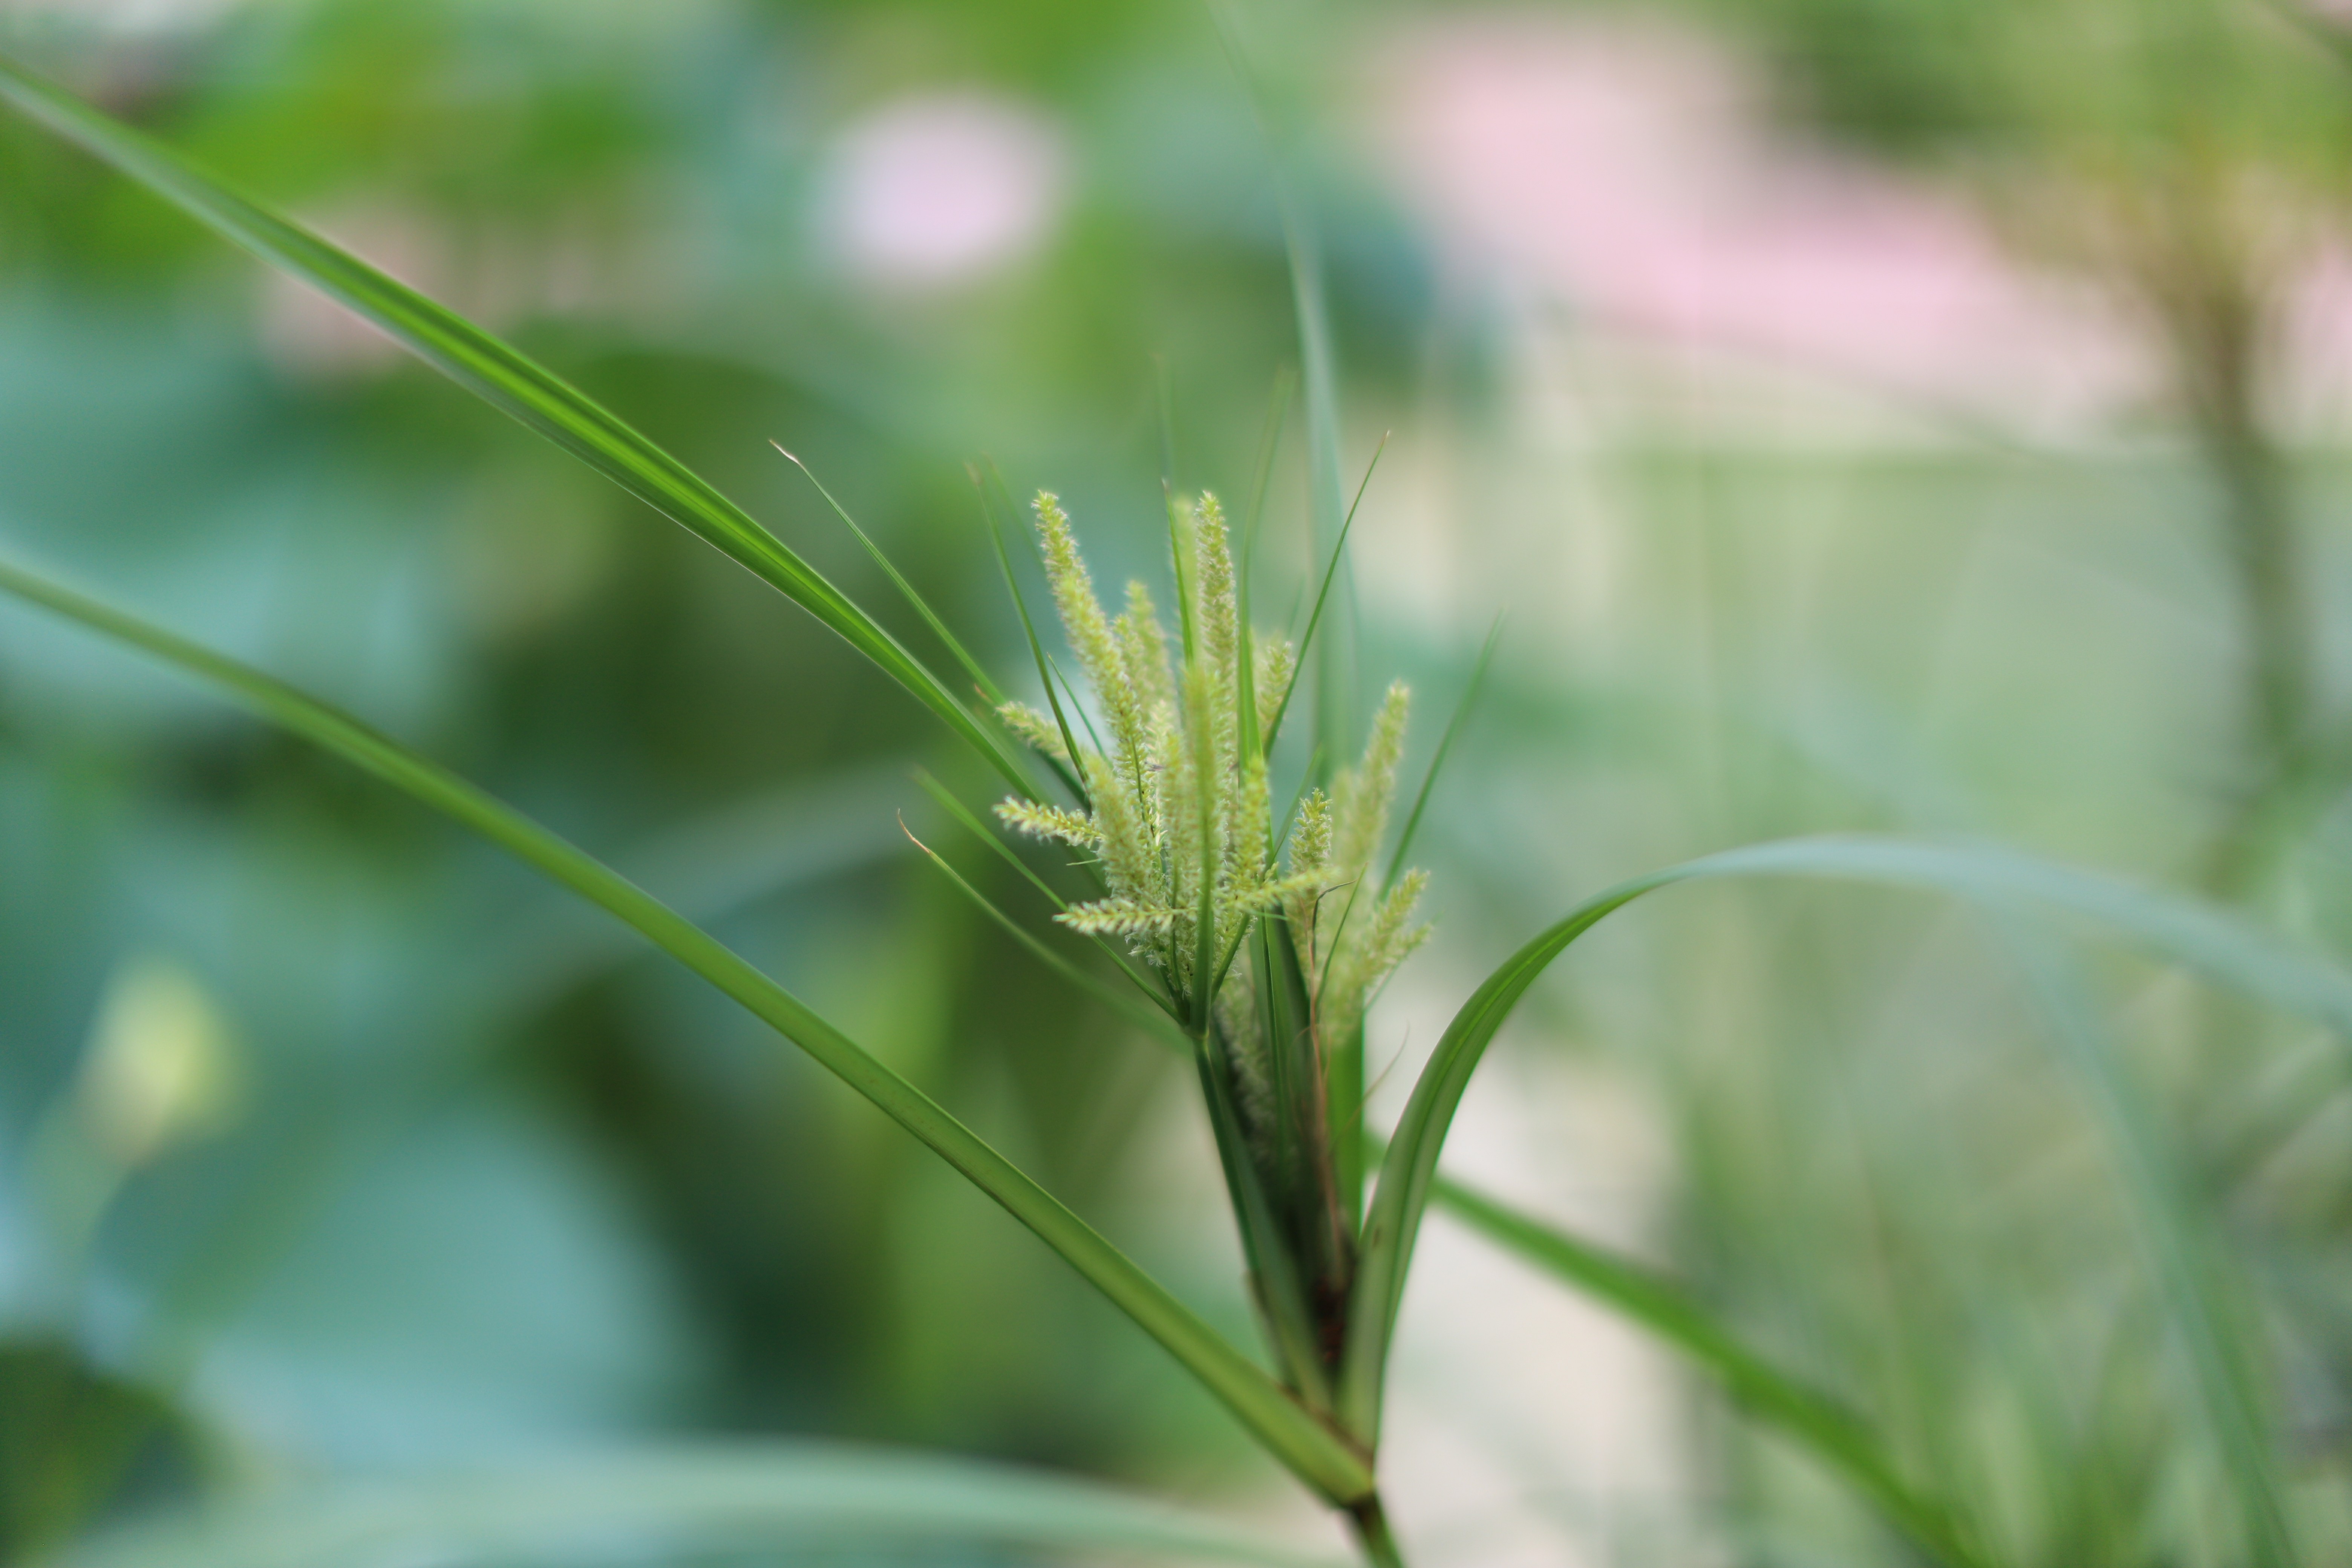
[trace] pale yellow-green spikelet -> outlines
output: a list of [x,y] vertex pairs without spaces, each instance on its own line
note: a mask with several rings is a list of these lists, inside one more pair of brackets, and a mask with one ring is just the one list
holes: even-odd
[[1176,906],[1183,903],[1186,868],[1176,847],[1187,823],[1192,821],[1192,763],[1172,708],[1162,704],[1151,714],[1150,765],[1157,793],[1151,826],[1155,843],[1159,845],[1160,868],[1156,885],[1165,901]]
[[1185,745],[1192,764],[1192,812],[1190,820],[1181,825],[1190,858],[1213,881],[1223,869],[1222,834],[1225,811],[1225,757],[1216,721],[1216,694],[1209,670],[1197,662],[1186,668],[1184,684],[1185,710]]
[[1229,805],[1227,837],[1229,849],[1228,878],[1237,889],[1252,889],[1264,881],[1266,874],[1270,825],[1269,784],[1265,760],[1261,752],[1243,758]]
[[[1408,694],[1402,683],[1389,689],[1359,764],[1303,800],[1280,868],[1274,862],[1269,772],[1263,747],[1243,748],[1241,659],[1248,658],[1260,737],[1266,737],[1296,677],[1297,650],[1288,641],[1244,636],[1228,524],[1213,494],[1180,505],[1174,546],[1189,643],[1178,660],[1146,586],[1135,582],[1116,621],[1104,615],[1057,500],[1041,491],[1036,521],[1057,608],[1107,726],[1107,755],[1072,745],[1056,719],[1020,702],[998,710],[1008,729],[1044,754],[1073,763],[1086,784],[1092,813],[1012,799],[996,807],[1002,820],[1019,832],[1097,852],[1107,896],[1057,917],[1076,931],[1125,939],[1138,955],[1160,969],[1174,996],[1192,999],[1224,976],[1211,1006],[1220,1037],[1232,1044],[1245,1114],[1255,1124],[1268,1115],[1268,1059],[1253,995],[1261,977],[1243,942],[1254,919],[1282,913],[1321,1005],[1314,1028],[1325,1042],[1358,1026],[1366,999],[1427,931],[1410,923],[1425,878],[1416,870],[1374,899],[1370,868],[1385,833],[1402,752]],[[1202,942],[1203,910],[1213,925]]]
[[[1236,689],[1239,641],[1235,579],[1226,522],[1220,504],[1213,493],[1203,492],[1196,508],[1194,533],[1198,587],[1198,626],[1215,690],[1229,694]],[[1233,722],[1231,715],[1221,715],[1221,721]]]
[[1221,946],[1240,940],[1248,920],[1274,906],[1259,897],[1268,881],[1266,861],[1270,829],[1267,781],[1263,755],[1250,754],[1236,766],[1229,765],[1223,838],[1223,861],[1221,880],[1218,939]]
[[1256,638],[1254,650],[1253,679],[1261,744],[1269,736],[1295,674],[1297,653],[1295,646],[1285,638]]
[[1018,799],[1006,799],[994,807],[998,817],[1009,826],[1033,837],[1087,847],[1098,847],[1102,837],[1097,819],[1062,806]]
[[1162,835],[1169,862],[1169,902],[1189,910],[1200,886],[1192,876],[1200,866],[1200,800],[1202,796],[1200,756],[1184,727],[1170,709],[1162,708],[1155,728],[1157,752],[1162,759],[1159,785],[1162,785]]
[[1402,738],[1410,703],[1410,689],[1401,681],[1391,684],[1376,716],[1363,757],[1358,767],[1343,777],[1334,794],[1334,834],[1331,857],[1334,866],[1349,872],[1360,871],[1372,862],[1385,832],[1402,751]]
[[1013,733],[1042,754],[1066,763],[1071,760],[1060,727],[1052,717],[1019,701],[1006,701],[996,710],[997,715]]
[[1095,825],[1102,853],[1106,881],[1113,896],[1150,900],[1157,889],[1153,886],[1159,858],[1129,787],[1117,770],[1100,756],[1090,752],[1085,757],[1086,782],[1095,807]]
[[1321,891],[1326,885],[1323,872],[1318,871],[1268,879],[1246,889],[1236,889],[1229,896],[1229,909],[1234,914],[1244,917],[1266,913],[1278,910],[1288,910],[1294,899],[1312,896]]
[[1292,887],[1284,910],[1302,961],[1312,974],[1315,967],[1314,931],[1318,900],[1328,866],[1332,833],[1331,803],[1320,788],[1312,792],[1302,804],[1289,840],[1288,867]]
[[1328,861],[1332,830],[1330,800],[1322,789],[1317,787],[1303,800],[1288,846],[1288,863],[1291,873],[1301,874],[1319,871]]
[[1041,490],[1034,502],[1048,583],[1065,629],[1089,679],[1102,695],[1104,688],[1118,685],[1120,669],[1108,618],[1097,598],[1066,516],[1054,493]]
[[1132,773],[1145,741],[1145,710],[1128,679],[1113,627],[1097,600],[1066,515],[1053,492],[1040,491],[1034,504],[1048,582],[1068,639],[1088,678],[1110,723],[1114,746]]
[[1429,927],[1408,925],[1428,876],[1416,869],[1401,878],[1378,902],[1360,933],[1348,932],[1330,959],[1330,979],[1324,988],[1327,1025],[1335,1038],[1352,1031],[1360,1020],[1370,998],[1407,955],[1429,935]]
[[1178,700],[1171,672],[1167,637],[1158,618],[1155,606],[1147,585],[1139,580],[1128,583],[1126,609],[1114,627],[1128,680],[1147,715],[1163,702],[1173,708]]
[[1091,934],[1138,936],[1163,935],[1170,931],[1175,912],[1163,906],[1150,905],[1131,899],[1112,898],[1076,906],[1055,916],[1056,921],[1075,930]]
[[1218,738],[1217,697],[1209,670],[1196,658],[1185,670],[1186,725],[1185,748],[1189,754],[1193,796],[1190,819],[1170,837],[1193,870],[1184,904],[1194,911],[1194,922],[1186,934],[1187,941],[1199,940],[1199,901],[1207,894],[1213,950],[1221,952],[1227,923],[1218,901],[1227,881],[1226,826],[1231,787]]
[[1367,990],[1376,989],[1408,954],[1429,936],[1428,925],[1412,926],[1409,922],[1428,880],[1428,872],[1415,868],[1403,874],[1382,898],[1364,939],[1365,970],[1362,983]]

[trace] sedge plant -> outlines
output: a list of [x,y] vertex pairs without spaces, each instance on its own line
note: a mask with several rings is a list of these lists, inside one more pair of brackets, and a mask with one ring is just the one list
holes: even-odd
[[[1382,982],[1418,943],[1423,876],[1405,862],[1437,772],[1433,764],[1401,826],[1394,820],[1409,697],[1401,683],[1366,717],[1352,766],[1334,766],[1341,691],[1317,681],[1307,766],[1277,775],[1276,743],[1328,643],[1316,641],[1349,517],[1328,483],[1315,510],[1335,521],[1310,616],[1296,643],[1252,626],[1247,560],[1213,494],[1168,500],[1172,626],[1137,583],[1115,616],[1097,597],[1069,520],[1050,492],[1036,497],[1034,542],[1087,701],[1060,674],[1016,588],[1045,709],[1013,701],[893,569],[888,574],[971,677],[974,702],[728,498],[617,416],[512,347],[59,89],[0,60],[0,99],[103,159],[235,242],[371,320],[422,358],[677,521],[817,616],[936,714],[1003,780],[996,824],[941,789],[952,813],[1019,863],[1004,835],[1055,845],[1094,885],[1055,915],[1123,972],[1124,994],[992,905],[1033,953],[1185,1051],[1197,1072],[1265,1343],[1266,1362],[1235,1344],[949,1110],[738,953],[590,855],[383,733],[275,678],[15,565],[0,563],[0,589],[169,664],[462,824],[633,928],[835,1074],[1025,1226],[1172,1356],[1269,1455],[1347,1520],[1369,1563],[1404,1563],[1379,1485],[1386,1369],[1421,1226],[1432,1204],[1657,1335],[1874,1509],[1911,1556],[1961,1568],[2000,1561],[1981,1519],[1907,1468],[1864,1413],[1759,1352],[1675,1282],[1442,1177],[1437,1167],[1456,1110],[1484,1054],[1534,983],[1586,930],[1649,892],[1688,880],[1801,876],[1939,891],[1991,907],[2031,952],[2028,990],[2050,1001],[2055,1049],[2096,1107],[2229,1480],[2249,1563],[2293,1563],[2298,1539],[2256,1357],[2226,1338],[2228,1253],[2187,1172],[2025,910],[2065,914],[2343,1036],[2352,1036],[2352,976],[2201,905],[1990,847],[1853,837],[1769,842],[1671,867],[1590,896],[1525,942],[1472,992],[1437,1042],[1384,1140],[1364,1126],[1365,1019]],[[1337,421],[1311,266],[1293,222],[1311,439],[1328,443]],[[232,1548],[155,1562],[256,1561]]]
[[[1367,1002],[1427,931],[1412,921],[1426,875],[1378,867],[1402,757],[1409,690],[1391,684],[1373,720],[1361,762],[1307,789],[1287,821],[1276,818],[1267,763],[1299,675],[1297,647],[1246,627],[1228,522],[1214,494],[1171,501],[1171,554],[1180,616],[1172,639],[1144,582],[1131,582],[1116,619],[1100,605],[1059,498],[1043,491],[1034,502],[1038,541],[1056,611],[1099,711],[1081,745],[1061,720],[1016,701],[999,706],[1004,723],[1075,779],[1082,805],[1075,808],[1013,795],[995,807],[1006,827],[1081,851],[1105,892],[1055,917],[1074,931],[1121,943],[1192,1048],[1248,1265],[1250,1289],[1289,1391],[1309,1409],[1338,1422],[1360,1248],[1361,1191],[1339,1156],[1360,1143],[1362,1105],[1331,1069],[1342,1053],[1360,1058]],[[1376,1497],[1349,1505],[1369,1552],[1391,1554]],[[1354,1432],[1369,1451],[1370,1427]]]

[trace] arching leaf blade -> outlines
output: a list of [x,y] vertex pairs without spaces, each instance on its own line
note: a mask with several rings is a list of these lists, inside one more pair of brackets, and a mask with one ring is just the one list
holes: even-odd
[[1238,1417],[1265,1448],[1325,1497],[1344,1504],[1373,1489],[1369,1466],[1356,1449],[1297,1405],[1277,1383],[1067,1207],[940,1106],[722,943],[593,857],[478,788],[350,716],[283,681],[12,566],[0,563],[0,591],[6,591],[163,659],[436,809],[624,921],[787,1038],[918,1138],[1019,1220],[1156,1340]]
[[612,412],[506,342],[205,172],[170,149],[0,57],[0,99],[172,203],[219,235],[375,323],[417,356],[491,405],[560,446],[799,604],[915,695],[1025,794],[1031,787],[1017,760],[939,678],[815,570],[700,477]]
[[1991,847],[1860,837],[1779,840],[1706,857],[1627,881],[1597,895],[1523,946],[1480,985],[1453,1019],[1417,1082],[1385,1157],[1366,1226],[1336,1407],[1341,1425],[1367,1447],[1376,1446],[1385,1362],[1406,1273],[1446,1131],[1478,1060],[1527,989],[1559,952],[1610,913],[1650,891],[1681,881],[1745,876],[1784,876],[1875,883],[2005,903],[2024,900],[2092,920],[2126,942],[2285,1011],[2352,1036],[2352,976],[2322,959],[2297,952],[2224,913],[2189,900]]

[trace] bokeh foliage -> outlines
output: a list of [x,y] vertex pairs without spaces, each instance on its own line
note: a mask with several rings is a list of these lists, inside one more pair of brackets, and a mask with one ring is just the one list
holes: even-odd
[[[644,1430],[807,1431],[946,1445],[1142,1478],[1253,1475],[1205,1403],[977,1197],[721,1005],[399,801],[132,667],[12,615],[0,635],[0,1422],[66,1435],[0,1489],[10,1554],[191,1479],[362,1469]],[[1460,602],[1403,613],[1361,590],[1361,667],[1458,689],[1496,598],[1521,625],[1425,842],[1439,868],[1437,975],[1465,978],[1599,884],[1718,845],[1820,828],[1960,829],[2230,896],[2332,952],[2347,942],[2341,815],[2341,461],[2269,427],[2261,396],[2279,249],[2257,220],[2275,189],[2331,217],[2352,93],[2319,21],[2282,5],[1725,0],[1708,14],[1786,69],[1783,113],[1863,153],[1961,175],[2020,247],[2086,270],[2142,310],[2173,380],[2122,451],[1761,452],[1664,433],[1568,456],[1508,421],[1493,316],[1439,299],[1423,244],[1331,140],[1307,146],[1349,378],[1351,463],[1381,421],[1455,441],[1440,518]],[[1188,6],[378,6],[311,0],[137,36],[12,13],[0,41],[273,200],[367,235],[430,237],[410,264],[718,482],[866,605],[887,587],[765,440],[803,454],[996,669],[1022,668],[962,465],[983,451],[1101,521],[1111,576],[1150,569],[1161,453],[1150,356],[1169,361],[1181,482],[1238,490],[1295,329],[1264,147],[1207,19]],[[1163,1058],[979,920],[897,837],[915,763],[987,787],[917,707],[827,635],[691,541],[404,361],[307,340],[249,265],[90,162],[13,121],[0,124],[0,538],[24,554],[360,709],[651,883],[773,969],[1244,1331],[1230,1244],[1184,1228],[1214,1209],[1199,1151],[1168,1135]],[[2007,1563],[2235,1561],[2227,1486],[2098,1128],[1996,940],[1892,895],[1769,887],[1662,903],[1546,984],[1512,1045],[1633,1084],[1673,1152],[1650,1243],[1751,1339],[1871,1412]],[[2235,1343],[2262,1365],[2312,1562],[2352,1538],[2341,1498],[2352,1361],[2342,1263],[2347,1123],[2340,1044],[2119,959],[2093,977],[2228,1257]],[[1045,104],[1078,149],[1071,204],[1040,256],[945,298],[877,300],[810,237],[834,128],[898,91],[979,82]],[[234,1121],[129,1173],[94,1235],[77,1236],[56,1150],[80,1123],[93,1019],[152,962],[200,976],[239,1058]],[[1791,1544],[1899,1562],[1863,1513],[1781,1445],[1696,1394],[1678,1519],[1764,1562]],[[1267,21],[1286,92],[1344,73],[1310,44],[1381,23],[1280,12]],[[1612,599],[1581,624],[1562,537],[1606,531]],[[1304,576],[1297,453],[1285,459],[1273,573]],[[2291,712],[2263,717],[2264,658],[2293,663]],[[1008,906],[1021,885],[976,853],[960,864]],[[2288,592],[2244,563],[2286,539]]]

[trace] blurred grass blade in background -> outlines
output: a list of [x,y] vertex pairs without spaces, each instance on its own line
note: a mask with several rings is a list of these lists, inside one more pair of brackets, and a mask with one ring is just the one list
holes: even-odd
[[[1439,1174],[1430,1188],[1435,1205],[1499,1246],[1648,1330],[1719,1381],[1727,1395],[1745,1414],[1780,1431],[1854,1487],[1911,1542],[1949,1568],[1976,1568],[1986,1560],[1962,1544],[1944,1503],[1910,1487],[1889,1465],[1885,1440],[1839,1399],[1780,1369],[1744,1343],[1676,1283],[1628,1258],[1519,1212],[1487,1195]],[[1377,1160],[1381,1150],[1375,1141],[1370,1152]]]
[[999,1464],[820,1443],[745,1443],[630,1451],[463,1476],[331,1484],[280,1500],[239,1503],[104,1535],[49,1563],[54,1568],[391,1568],[427,1562],[453,1567],[614,1561],[614,1542],[627,1542],[646,1560],[800,1550],[903,1552],[927,1545],[1014,1548],[1278,1568],[1333,1568],[1335,1560],[1254,1537],[1228,1525],[1096,1483]]
[[2053,1043],[2081,1081],[2109,1143],[2139,1239],[2233,1486],[2247,1537],[2247,1561],[2263,1568],[2278,1568],[2299,1561],[2283,1499],[2284,1489],[2256,1366],[2260,1355],[2244,1331],[2231,1331],[2245,1321],[2230,1260],[2138,1086],[2116,1055],[2095,1005],[2057,945],[2014,917],[1997,922],[2053,1037]]
[[356,720],[261,672],[13,567],[0,563],[0,588],[151,653],[226,691],[250,708],[440,811],[619,917],[794,1043],[911,1132],[1036,1234],[1170,1352],[1237,1416],[1265,1447],[1320,1494],[1341,1504],[1370,1493],[1371,1472],[1355,1448],[1293,1401],[1281,1386],[1078,1216],[942,1108],[717,940],[572,844]]
[[1770,842],[1694,860],[1620,884],[1591,899],[1520,949],[1483,984],[1454,1016],[1420,1077],[1388,1150],[1366,1226],[1337,1408],[1343,1426],[1369,1447],[1377,1441],[1386,1356],[1415,1240],[1446,1132],[1477,1063],[1517,1003],[1553,959],[1604,917],[1650,891],[1682,881],[1746,876],[1787,876],[1865,882],[1937,891],[2001,906],[2025,898],[2094,919],[2133,944],[2291,1014],[2352,1035],[2352,976],[2320,959],[2301,955],[2223,914],[2189,900],[1988,847],[1858,837],[1826,837]]
[[0,57],[0,99],[110,164],[230,240],[377,324],[409,350],[488,403],[553,441],[801,605],[924,702],[1025,795],[1033,787],[1019,762],[934,673],[816,571],[717,489],[622,419],[503,341],[196,168],[173,152]]

